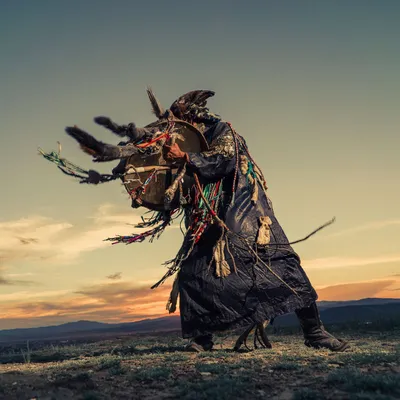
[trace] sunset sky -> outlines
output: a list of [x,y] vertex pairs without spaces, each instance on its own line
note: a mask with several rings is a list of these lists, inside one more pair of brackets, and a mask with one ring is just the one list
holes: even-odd
[[400,111],[400,2],[395,0],[279,1],[206,0],[199,2],[182,1],[72,0],[66,2],[45,0],[29,1],[1,1],[0,26],[0,182],[0,329],[49,325],[84,319],[106,322],[130,321],[167,315],[165,308],[171,282],[152,292],[149,287],[165,273],[164,261],[174,257],[183,239],[178,226],[171,226],[157,242],[114,246],[102,240],[112,235],[130,233],[142,214],[131,209],[129,198],[119,182],[95,186],[80,185],[37,154],[38,145],[46,151],[55,150],[60,140],[63,156],[81,166],[109,173],[116,163],[95,165],[64,132],[64,126],[76,124],[101,140],[116,143],[120,140],[92,122],[95,116],[106,115],[121,123],[135,122],[139,127],[154,121],[144,87],[151,85],[166,108],[180,95],[192,89],[211,89],[217,93],[208,104],[246,138],[249,148],[265,174],[276,214],[290,240],[297,240],[336,215],[336,223],[295,248],[321,300],[346,300],[373,297],[400,298]]

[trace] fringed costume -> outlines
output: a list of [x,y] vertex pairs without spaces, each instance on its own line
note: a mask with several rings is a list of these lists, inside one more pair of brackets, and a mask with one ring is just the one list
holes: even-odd
[[[320,320],[316,303],[317,295],[300,264],[300,259],[290,244],[285,234],[276,217],[270,200],[267,195],[267,186],[264,176],[252,157],[243,138],[233,128],[230,123],[222,121],[218,115],[212,114],[206,106],[207,100],[215,92],[200,90],[190,92],[178,98],[166,112],[160,105],[151,90],[147,90],[154,112],[160,120],[169,121],[166,130],[159,133],[155,125],[139,129],[133,124],[119,126],[106,117],[99,117],[94,120],[120,136],[131,139],[116,146],[104,144],[76,127],[66,129],[67,133],[79,142],[83,150],[95,157],[95,161],[122,160],[111,175],[101,175],[92,170],[86,171],[59,157],[56,153],[42,154],[52,161],[57,163],[63,172],[79,178],[86,183],[101,183],[125,177],[130,166],[126,164],[128,157],[139,152],[152,155],[162,150],[165,159],[176,163],[179,171],[165,192],[165,208],[141,224],[152,229],[142,234],[108,238],[115,243],[131,243],[158,237],[173,220],[184,212],[186,231],[182,245],[176,257],[167,263],[169,269],[153,289],[164,283],[167,278],[175,276],[167,309],[174,313],[179,302],[183,338],[192,338],[197,350],[210,350],[212,346],[212,333],[240,327],[246,328],[236,344],[236,350],[243,344],[252,329],[256,329],[256,334],[263,347],[271,347],[264,330],[267,321],[285,313],[296,312],[308,346],[339,351],[346,349],[349,345],[326,332]],[[208,144],[208,150],[200,152],[183,152],[178,145],[169,143],[174,119],[187,122],[202,132]],[[158,172],[154,169],[132,194],[133,205],[137,207],[147,186]],[[186,193],[182,188],[185,182],[193,182]],[[172,203],[178,192],[179,203]]]
[[200,197],[186,211],[186,222],[188,229],[184,243],[183,261],[176,260],[179,264],[178,280],[183,337],[187,338],[218,331],[261,323],[274,317],[306,307],[316,300],[317,296],[301,266],[299,258],[290,245],[275,215],[266,194],[265,182],[257,167],[251,159],[243,139],[233,131],[227,123],[219,122],[203,133],[210,144],[210,151],[200,154],[188,153],[187,171],[196,173],[212,209],[227,227],[229,232],[216,222]]

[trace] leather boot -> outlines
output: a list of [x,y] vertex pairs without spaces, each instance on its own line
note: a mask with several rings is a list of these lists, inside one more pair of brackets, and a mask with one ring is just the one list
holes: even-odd
[[308,347],[312,347],[318,349],[325,348],[337,352],[343,351],[350,347],[348,343],[340,339],[337,339],[326,331],[320,319],[319,311],[315,302],[311,306],[295,311],[303,331],[305,340],[304,344]]
[[211,351],[213,347],[214,344],[212,340],[212,336],[211,334],[208,334],[204,335],[198,336],[185,347],[185,350],[190,352],[194,352]]

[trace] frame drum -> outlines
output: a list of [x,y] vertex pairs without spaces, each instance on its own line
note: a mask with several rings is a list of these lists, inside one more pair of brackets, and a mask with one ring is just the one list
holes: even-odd
[[[151,210],[158,211],[162,211],[166,210],[165,201],[165,192],[170,186],[174,180],[178,171],[178,167],[173,165],[165,160],[162,153],[162,146],[153,154],[136,154],[128,158],[126,162],[126,173],[122,179],[126,189],[131,196],[132,200],[132,207],[136,208],[142,206]],[[173,128],[170,133],[174,140],[184,152],[190,152],[199,153],[208,149],[207,142],[201,132],[191,124],[181,120],[174,119],[172,120],[164,120],[158,121],[147,126],[148,127],[158,127],[161,133],[168,128],[168,124],[173,123]],[[193,179],[187,175],[184,175],[181,187],[184,196],[188,194],[193,184]],[[179,204],[179,188],[176,194],[170,205],[173,208]]]

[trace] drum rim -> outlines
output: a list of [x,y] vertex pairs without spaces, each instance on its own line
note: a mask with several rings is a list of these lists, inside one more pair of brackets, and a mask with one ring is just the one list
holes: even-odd
[[192,124],[186,121],[180,119],[174,118],[170,119],[168,119],[158,120],[145,126],[145,128],[149,128],[159,126],[164,124],[168,124],[169,122],[182,124],[188,127],[194,131],[200,140],[201,148],[202,146],[202,151],[207,151],[209,148],[208,144],[202,132],[198,129]]

